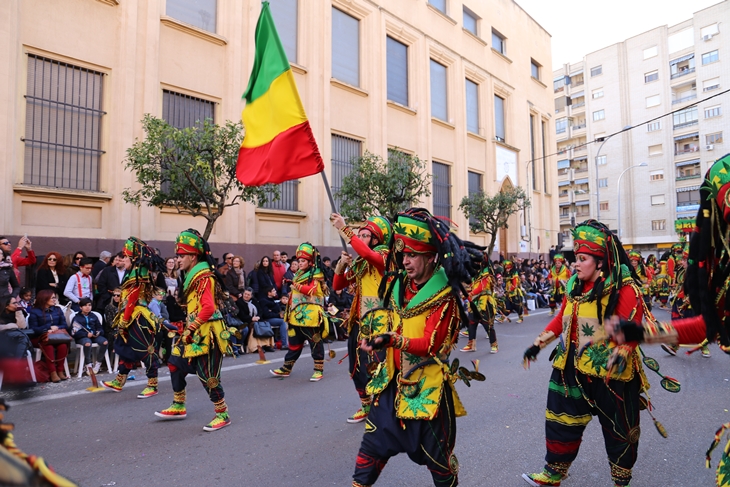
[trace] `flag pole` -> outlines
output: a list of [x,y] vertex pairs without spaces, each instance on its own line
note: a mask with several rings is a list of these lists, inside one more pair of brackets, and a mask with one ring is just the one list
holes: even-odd
[[[326,190],[333,213],[338,213],[336,206],[326,174],[326,173],[323,169],[320,173],[322,177]],[[340,237],[341,243],[344,251],[347,252],[347,245],[341,235]]]

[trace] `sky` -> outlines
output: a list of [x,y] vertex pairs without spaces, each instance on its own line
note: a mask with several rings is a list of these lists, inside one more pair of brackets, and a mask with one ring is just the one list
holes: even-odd
[[515,0],[524,10],[552,35],[553,71],[564,64],[578,62],[587,54],[660,26],[665,25],[671,26],[691,18],[693,13],[721,2],[717,0],[613,0],[560,0]]

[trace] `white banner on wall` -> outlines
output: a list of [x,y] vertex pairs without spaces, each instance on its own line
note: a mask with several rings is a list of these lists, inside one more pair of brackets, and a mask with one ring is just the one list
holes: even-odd
[[496,145],[496,167],[497,181],[502,182],[507,175],[510,179],[513,185],[518,186],[517,173],[517,153],[500,145]]

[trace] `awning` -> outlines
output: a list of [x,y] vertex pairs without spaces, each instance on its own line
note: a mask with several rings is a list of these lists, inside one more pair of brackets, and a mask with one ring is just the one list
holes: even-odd
[[565,186],[569,186],[571,184],[570,181],[559,181],[558,184],[559,187]]
[[699,132],[694,132],[692,133],[686,134],[674,137],[674,141],[682,140],[683,139],[697,137],[699,136]]
[[575,182],[576,185],[584,184],[588,184],[589,180],[589,178],[583,178],[579,179],[576,179]]
[[577,93],[573,93],[570,95],[571,99],[573,99],[585,96],[584,91],[581,91]]
[[577,161],[587,160],[588,159],[587,155],[582,155],[584,156],[577,156],[572,158],[572,160]]
[[670,65],[674,64],[690,59],[694,58],[694,53],[692,53],[687,55],[686,55],[676,59],[670,61]]
[[691,186],[687,187],[679,188],[676,189],[676,192],[686,192],[695,190],[699,190],[701,186],[699,185],[695,185],[697,186]]
[[582,70],[580,70],[573,73],[570,73],[569,77],[574,77],[583,74],[584,71]]
[[565,75],[560,75],[556,77],[554,77],[554,82],[562,80],[565,78]]
[[572,204],[569,202],[565,202],[563,203],[559,203],[559,207],[564,207],[569,206]]
[[687,161],[679,162],[674,165],[677,167],[681,167],[689,165],[699,164],[700,163],[700,159],[698,158],[699,159],[695,159]]
[[578,206],[582,206],[589,205],[590,201],[588,200],[584,200],[586,201],[581,201],[575,202],[575,205]]
[[569,168],[570,166],[570,161],[566,159],[567,160],[561,160],[557,162],[557,169],[562,169]]

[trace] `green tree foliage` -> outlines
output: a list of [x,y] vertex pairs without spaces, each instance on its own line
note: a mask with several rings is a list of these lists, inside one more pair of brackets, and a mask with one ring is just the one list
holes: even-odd
[[500,228],[507,228],[508,219],[513,214],[530,206],[530,202],[526,193],[521,187],[514,187],[510,186],[503,189],[493,196],[489,196],[482,192],[477,192],[463,198],[459,207],[470,220],[470,227],[473,233],[487,233],[491,236],[486,255],[491,255]]
[[138,186],[134,189],[128,188],[123,191],[124,202],[137,205],[143,203],[160,208],[173,206],[179,213],[205,218],[207,222],[203,237],[208,239],[216,221],[227,207],[237,205],[240,201],[257,203],[265,200],[268,192],[278,199],[278,188],[271,185],[260,187],[245,187],[236,177],[236,163],[242,139],[242,124],[229,121],[222,127],[207,119],[190,128],[178,129],[147,113],[141,122],[146,136],[144,140],[138,140],[127,151],[124,167],[134,172]]
[[392,218],[398,213],[416,204],[421,198],[430,196],[430,187],[431,175],[426,173],[426,163],[418,158],[395,149],[389,150],[387,160],[366,150],[365,155],[353,160],[354,167],[351,173],[345,177],[340,190],[334,195],[342,201],[340,212],[348,221],[362,221],[371,216],[380,215]]

